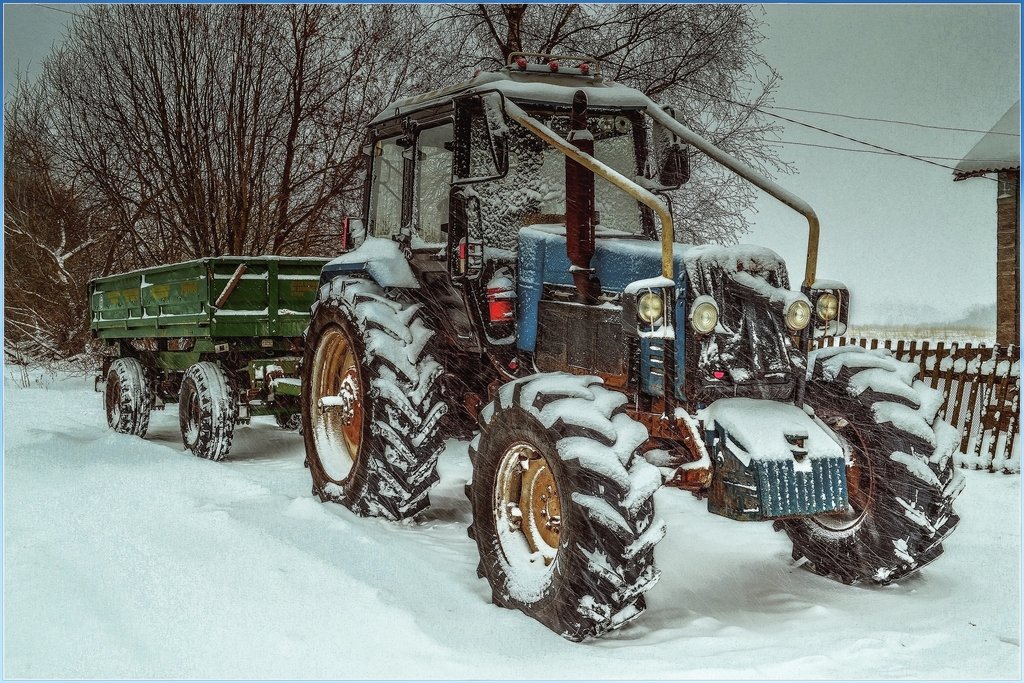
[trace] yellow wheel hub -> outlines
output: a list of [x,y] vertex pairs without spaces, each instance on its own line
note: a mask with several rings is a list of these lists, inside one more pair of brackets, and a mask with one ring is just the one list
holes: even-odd
[[557,553],[560,537],[562,516],[559,493],[554,476],[545,458],[531,444],[519,442],[510,446],[500,460],[495,483],[495,521],[525,541],[531,553],[540,553],[546,565],[553,561]]

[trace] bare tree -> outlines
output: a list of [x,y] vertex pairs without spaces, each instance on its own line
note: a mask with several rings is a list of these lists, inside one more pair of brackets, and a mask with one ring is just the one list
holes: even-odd
[[12,354],[41,361],[51,361],[72,356],[81,352],[89,321],[86,294],[86,283],[98,266],[109,225],[102,209],[91,204],[76,177],[59,174],[46,126],[46,102],[39,89],[21,86],[5,105],[4,168],[4,187],[5,351],[10,358]]
[[[33,355],[67,355],[81,348],[87,336],[86,283],[90,277],[133,268],[217,254],[335,254],[342,215],[358,212],[365,158],[361,153],[367,121],[400,96],[456,83],[477,67],[494,68],[515,51],[587,53],[600,59],[606,75],[676,106],[688,124],[756,168],[770,172],[786,168],[767,143],[777,131],[752,110],[732,102],[768,102],[779,78],[757,52],[760,22],[755,10],[739,5],[120,5],[89,5],[71,27],[66,40],[45,63],[38,83],[22,85],[5,107],[5,239],[7,341],[31,346]],[[746,229],[753,190],[698,156],[691,182],[673,197],[682,238],[693,241],[730,241]]]
[[332,250],[327,242],[358,195],[362,166],[359,152],[365,123],[398,89],[417,81],[410,51],[424,38],[415,30],[419,15],[415,8],[314,5],[271,6],[119,5],[93,7],[73,25],[69,38],[46,65],[44,79],[56,105],[53,125],[68,165],[85,171],[97,192],[119,217],[118,263],[147,264],[206,255],[258,253],[312,253]]

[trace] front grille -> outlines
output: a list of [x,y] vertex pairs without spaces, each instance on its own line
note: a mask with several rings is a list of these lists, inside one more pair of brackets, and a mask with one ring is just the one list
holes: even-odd
[[535,354],[536,367],[542,371],[578,371],[593,372],[608,375],[624,375],[626,371],[625,351],[620,308],[548,301],[541,301],[539,307],[537,344]]
[[755,462],[763,518],[810,515],[841,509],[847,505],[847,487],[844,458],[815,458],[810,461],[810,471],[795,471],[794,464],[791,460],[760,460]]

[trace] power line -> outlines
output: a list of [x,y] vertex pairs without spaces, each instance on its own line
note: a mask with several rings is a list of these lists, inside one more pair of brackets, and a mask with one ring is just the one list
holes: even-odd
[[37,3],[33,3],[33,5],[39,7],[50,10],[63,13],[82,18],[90,19],[94,19],[93,17],[89,17],[80,13],[49,5]]
[[943,126],[891,119],[858,116],[839,113],[770,105],[764,105],[766,109],[771,109],[800,112],[851,119],[911,126],[929,129],[974,133],[1001,135],[1020,138],[1020,134],[995,131],[988,131],[976,129]]
[[[915,160],[955,172],[955,167],[933,161],[927,158],[913,155],[869,142],[787,117],[782,115],[767,111],[755,105],[739,102],[723,96],[714,94],[688,86],[684,86],[692,91],[716,99],[753,110],[785,121],[875,149],[893,155]],[[995,179],[982,176],[994,181]]]
[[[773,144],[791,145],[830,149],[840,151],[893,156],[896,154],[889,152],[884,152],[871,149],[859,149],[787,140],[773,140],[761,138],[757,141]],[[912,155],[915,157],[923,159],[954,161],[960,161],[960,158],[925,155]],[[985,159],[974,161],[995,163],[1000,162],[1005,162],[1005,160],[990,160]]]

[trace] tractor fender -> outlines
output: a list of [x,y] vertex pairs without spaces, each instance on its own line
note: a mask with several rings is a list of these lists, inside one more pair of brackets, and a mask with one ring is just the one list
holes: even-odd
[[418,288],[419,284],[401,247],[394,240],[367,236],[357,248],[341,255],[326,264],[321,272],[320,283],[322,285],[341,275],[364,273],[382,288]]

